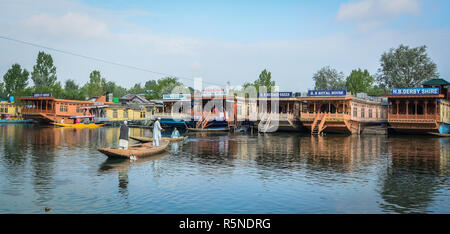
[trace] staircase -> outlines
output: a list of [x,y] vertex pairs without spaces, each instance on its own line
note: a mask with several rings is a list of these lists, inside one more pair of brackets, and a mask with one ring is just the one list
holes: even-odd
[[318,113],[311,126],[311,134],[314,135],[319,135],[326,127],[325,123],[326,119],[326,114],[322,113]]

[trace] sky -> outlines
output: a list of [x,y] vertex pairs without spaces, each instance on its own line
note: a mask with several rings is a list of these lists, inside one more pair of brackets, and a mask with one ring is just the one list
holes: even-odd
[[[377,74],[382,54],[402,44],[412,47],[426,45],[428,55],[436,64],[441,78],[450,80],[450,10],[450,0],[382,0],[270,1],[259,0],[247,1],[202,1],[198,0],[174,1],[62,0],[20,0],[8,1],[0,0],[0,75],[5,74],[12,64],[18,63],[29,71],[33,69],[39,50],[52,54],[57,71],[58,81],[73,79],[81,86],[89,80],[89,72],[99,70],[106,79],[128,88],[135,84],[162,78],[167,75],[179,77],[181,82],[193,87],[193,78],[202,78],[204,87],[215,85],[224,87],[228,84],[235,86],[256,80],[263,69],[269,70],[280,91],[304,92],[314,87],[313,74],[326,65],[334,68],[348,76],[353,69],[366,69],[372,74]],[[45,48],[17,42],[17,40],[41,46]]]

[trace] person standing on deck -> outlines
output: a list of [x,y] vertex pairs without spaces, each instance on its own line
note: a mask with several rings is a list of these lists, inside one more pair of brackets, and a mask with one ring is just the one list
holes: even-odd
[[129,131],[129,127],[127,125],[127,121],[124,121],[124,125],[121,125],[120,130],[119,142],[119,146],[124,149],[128,149],[128,145]]
[[157,119],[154,124],[153,131],[153,145],[154,147],[158,147],[159,146],[159,142],[161,138],[161,130],[163,130],[160,124],[160,119],[162,118],[157,118]]

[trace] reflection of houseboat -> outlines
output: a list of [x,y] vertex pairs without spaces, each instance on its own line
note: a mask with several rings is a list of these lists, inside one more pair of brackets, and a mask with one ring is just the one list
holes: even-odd
[[433,79],[423,83],[424,88],[408,89],[393,89],[391,95],[387,96],[389,104],[388,122],[390,127],[394,132],[401,133],[407,133],[426,134],[430,133],[441,134],[450,134],[450,105],[448,91],[447,87],[450,85],[450,83],[442,79]]
[[370,126],[378,126],[385,122],[387,117],[387,113],[386,106],[382,104],[381,98],[376,98],[368,97],[363,94],[356,97],[348,94],[345,90],[339,90],[321,91],[316,90],[308,92],[308,96],[299,98],[301,101],[301,120],[304,126],[313,134],[320,134],[321,132],[354,133],[361,133],[366,128]]

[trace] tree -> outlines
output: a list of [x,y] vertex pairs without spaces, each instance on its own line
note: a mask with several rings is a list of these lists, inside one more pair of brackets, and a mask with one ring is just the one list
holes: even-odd
[[414,48],[410,48],[407,46],[401,45],[396,49],[391,48],[388,52],[383,53],[380,60],[381,64],[381,68],[378,69],[379,74],[377,78],[378,83],[384,88],[390,89],[395,88],[413,88],[420,87],[423,82],[430,79],[438,77],[437,67],[435,63],[431,61],[426,52],[426,45]]
[[373,84],[375,80],[370,74],[367,70],[361,71],[363,70],[359,69],[357,70],[352,70],[351,74],[346,78],[346,90],[351,92],[352,94],[356,94],[361,92],[368,93],[372,88]]
[[267,92],[271,92],[274,91],[275,81],[272,81],[271,78],[271,72],[268,72],[265,68],[260,74],[258,79],[253,82],[254,83],[249,83],[247,82],[243,84],[244,89],[251,85],[255,86],[255,87],[258,93],[260,91],[260,87],[266,87]]
[[136,84],[131,88],[128,90],[129,93],[134,94],[141,94],[145,93],[145,88],[140,85],[142,84],[138,83]]
[[313,79],[315,82],[315,90],[340,90],[345,89],[346,83],[344,79],[344,75],[343,72],[339,72],[335,69],[334,69],[329,66],[325,66],[313,75]]
[[41,51],[40,51],[37,58],[36,63],[33,67],[33,71],[31,75],[32,81],[33,79],[35,92],[51,92],[54,87],[55,83],[57,79],[56,72],[56,68],[53,64],[53,60],[50,54],[47,54]]
[[144,87],[142,89],[138,89],[136,86],[132,89],[140,91],[139,90],[143,91],[147,93],[146,96],[147,99],[158,99],[162,98],[164,94],[168,94],[172,93],[174,88],[178,86],[183,86],[183,83],[179,82],[177,78],[175,77],[165,77],[156,81],[154,80],[150,80],[146,82]]
[[104,88],[106,93],[111,93],[116,97],[121,97],[127,94],[127,90],[124,88],[120,86],[115,84],[115,82],[111,81],[109,81],[105,83],[105,87]]
[[103,95],[105,92],[106,79],[102,77],[100,71],[96,70],[95,70],[91,72],[89,76],[90,80],[89,81],[84,87],[85,91],[88,96],[88,97],[99,96]]
[[7,97],[7,95],[4,88],[4,83],[2,82],[0,82],[0,98],[2,98],[6,99]]
[[83,94],[82,89],[80,89],[79,85],[76,84],[74,80],[69,79],[67,80],[66,80],[64,88],[64,95],[63,95],[65,99],[76,100],[85,100],[85,94]]
[[12,66],[6,73],[3,77],[4,83],[4,91],[7,97],[8,96],[22,96],[28,84],[29,74],[29,72],[25,69],[22,70],[21,66],[18,64],[13,64]]

